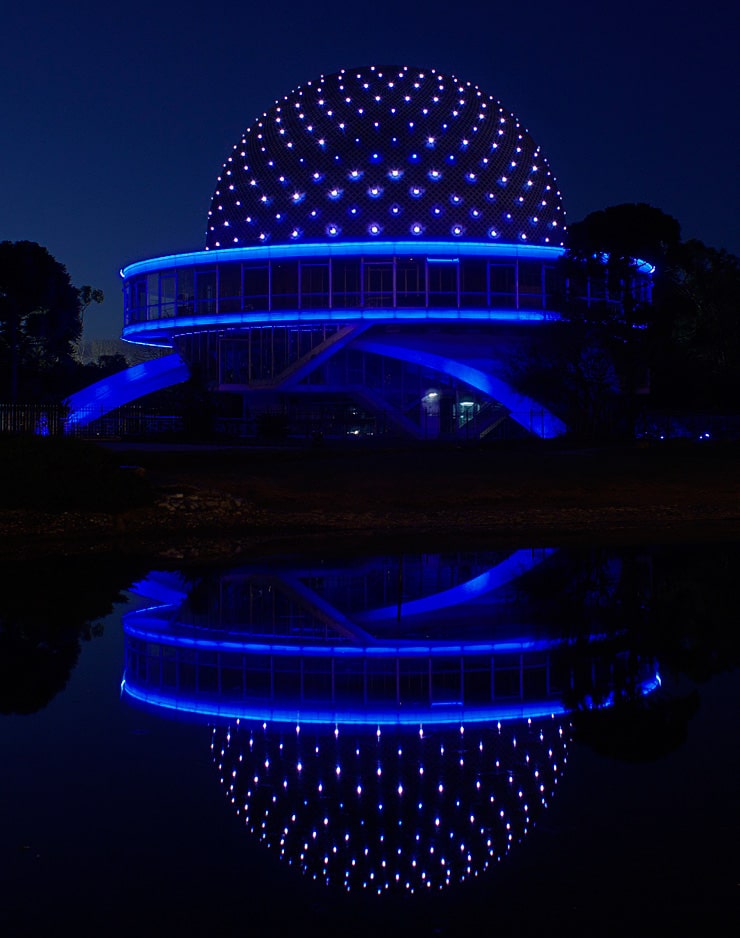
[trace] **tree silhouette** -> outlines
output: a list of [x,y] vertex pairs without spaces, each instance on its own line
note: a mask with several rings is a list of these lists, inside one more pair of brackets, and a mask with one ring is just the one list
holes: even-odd
[[735,411],[740,404],[740,323],[737,312],[740,307],[740,259],[726,251],[708,247],[698,240],[690,240],[675,248],[663,277],[659,280],[656,301],[657,310],[653,344],[656,395],[660,404],[684,408]]
[[104,302],[104,294],[102,290],[94,288],[89,285],[83,285],[78,291],[80,306],[80,334],[77,342],[75,351],[77,360],[82,364],[82,335],[84,327],[84,317],[87,310],[93,303],[100,304]]
[[[554,304],[562,319],[534,342],[521,359],[511,359],[511,381],[561,414],[573,433],[591,438],[632,435],[638,414],[647,403],[656,408],[731,413],[740,406],[740,258],[696,240],[681,242],[679,221],[659,209],[643,203],[627,203],[600,210],[569,226],[566,254],[558,261],[560,290]],[[640,290],[639,261],[654,265],[653,294],[651,300]],[[600,300],[585,301],[587,281],[602,285]]]
[[10,400],[38,400],[53,395],[53,385],[74,366],[73,353],[81,331],[81,300],[79,291],[73,286],[66,268],[38,243],[27,241],[2,241],[0,245],[0,367],[5,378],[1,396],[9,395]]
[[0,714],[32,714],[44,708],[66,685],[77,664],[83,644],[103,634],[101,620],[111,612],[114,604],[126,601],[123,591],[146,572],[146,566],[139,561],[101,555],[82,560],[78,557],[54,557],[34,561],[6,562],[0,575]]
[[634,267],[636,259],[644,260],[660,268],[680,242],[680,224],[676,219],[659,209],[644,203],[624,203],[591,213],[582,220],[568,226],[568,253],[575,258],[589,258],[596,252],[610,255],[607,262],[620,267]]

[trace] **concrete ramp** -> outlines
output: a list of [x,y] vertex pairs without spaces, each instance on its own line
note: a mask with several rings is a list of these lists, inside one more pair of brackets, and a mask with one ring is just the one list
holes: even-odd
[[66,402],[69,412],[64,425],[68,431],[85,426],[115,409],[156,391],[186,381],[190,375],[187,365],[176,352],[163,357],[131,367],[110,377],[97,382],[70,396]]

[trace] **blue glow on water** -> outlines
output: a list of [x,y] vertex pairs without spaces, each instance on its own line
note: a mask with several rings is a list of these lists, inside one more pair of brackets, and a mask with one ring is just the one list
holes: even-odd
[[443,609],[470,601],[496,589],[525,573],[554,553],[552,549],[536,550],[524,549],[516,551],[491,569],[470,580],[448,589],[423,598],[397,603],[358,614],[355,619],[360,623],[375,622],[383,620],[396,619],[402,610],[404,616],[410,616],[430,611]]
[[207,722],[239,719],[303,725],[408,727],[454,725],[463,721],[470,724],[487,724],[548,717],[569,712],[562,704],[551,700],[481,706],[443,703],[426,707],[412,706],[398,710],[383,708],[340,708],[330,709],[286,703],[282,706],[235,700],[224,697],[205,699],[180,692],[168,693],[138,687],[125,677],[121,684],[122,692],[133,700],[159,710],[204,718]]
[[[467,579],[455,584],[458,558],[408,557],[404,563],[381,557],[345,567],[296,568],[289,564],[247,565],[198,581],[198,603],[191,608],[188,583],[176,574],[155,572],[132,588],[140,595],[160,601],[123,617],[128,659],[121,692],[140,704],[203,719],[246,719],[282,723],[369,726],[412,726],[504,722],[606,707],[624,699],[653,692],[661,683],[653,660],[638,655],[628,660],[621,655],[622,632],[616,628],[559,633],[519,624],[518,608],[526,608],[527,581],[558,554],[551,549],[466,557],[462,562]],[[610,576],[619,577],[620,564],[610,567]],[[395,593],[404,600],[388,603]]]
[[[215,651],[219,650],[267,655],[288,656],[323,657],[328,655],[359,660],[367,658],[396,658],[400,656],[414,656],[445,657],[463,655],[545,651],[568,643],[562,638],[491,641],[458,641],[450,640],[434,642],[403,641],[395,642],[383,641],[365,645],[338,644],[330,641],[314,644],[304,641],[291,643],[276,641],[271,642],[251,639],[246,635],[242,638],[232,637],[226,638],[218,633],[213,637],[190,633],[173,634],[167,631],[173,614],[178,608],[174,606],[155,606],[127,615],[126,631],[129,636],[151,642],[166,640],[167,644],[176,647]],[[430,602],[428,609],[434,608]]]

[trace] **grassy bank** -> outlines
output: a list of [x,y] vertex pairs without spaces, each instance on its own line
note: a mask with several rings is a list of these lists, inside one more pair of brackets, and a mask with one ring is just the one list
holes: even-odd
[[589,447],[544,443],[456,446],[443,444],[300,446],[282,448],[94,445],[60,441],[24,440],[5,450],[1,506],[4,550],[140,550],[160,556],[216,557],[269,550],[342,550],[344,544],[365,545],[417,543],[503,540],[535,545],[573,539],[661,540],[740,537],[740,445],[674,444]]
[[122,512],[152,501],[153,493],[143,475],[122,467],[120,459],[116,454],[96,444],[78,440],[55,437],[20,436],[0,436],[0,508],[53,511],[85,510],[95,512]]

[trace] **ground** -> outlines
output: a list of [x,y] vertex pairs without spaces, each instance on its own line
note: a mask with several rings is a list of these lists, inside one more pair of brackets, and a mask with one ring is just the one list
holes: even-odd
[[150,505],[116,513],[73,511],[44,512],[9,509],[0,512],[0,554],[9,557],[120,551],[171,560],[205,561],[311,551],[332,553],[410,549],[443,550],[453,546],[542,546],[583,541],[649,542],[728,539],[740,536],[740,445],[699,443],[586,447],[560,444],[422,445],[368,445],[360,441],[352,445],[308,445],[271,448],[108,444],[126,471],[145,476],[154,494]]

